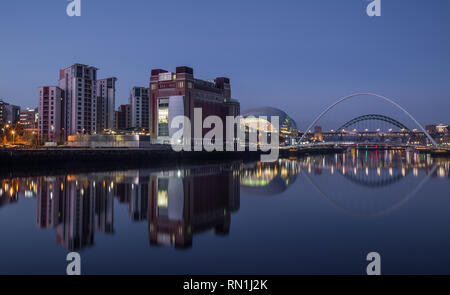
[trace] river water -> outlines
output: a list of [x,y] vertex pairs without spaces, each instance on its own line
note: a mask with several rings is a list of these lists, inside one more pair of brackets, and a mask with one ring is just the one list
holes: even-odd
[[42,171],[42,175],[29,177],[0,177],[0,274],[66,274],[66,254],[77,251],[81,256],[81,270],[83,274],[366,274],[368,252],[378,252],[381,258],[381,271],[385,274],[450,274],[450,159],[434,158],[428,155],[401,151],[381,151],[350,150],[341,154],[315,155],[285,159],[270,163],[236,161],[220,164],[204,164],[173,167],[101,172],[52,174]]

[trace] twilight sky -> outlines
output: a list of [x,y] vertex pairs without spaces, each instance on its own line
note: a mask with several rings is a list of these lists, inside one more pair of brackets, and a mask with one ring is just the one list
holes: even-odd
[[[82,17],[70,17],[66,15],[67,0],[9,0],[0,2],[0,99],[26,107],[35,107],[37,103],[37,87],[43,85],[57,85],[59,69],[78,62],[99,67],[98,78],[113,76],[118,77],[116,105],[127,103],[129,90],[133,86],[148,86],[150,69],[159,67],[173,72],[177,65],[192,66],[196,78],[209,79],[224,75],[231,79],[233,97],[240,100],[242,109],[260,106],[274,106],[284,110],[297,121],[301,130],[322,110],[340,97],[362,91],[379,93],[394,99],[413,114],[422,123],[450,123],[450,0],[382,0],[381,17],[368,17],[365,12],[368,0],[220,0],[173,0],[169,1],[139,0],[82,0]],[[367,97],[361,97],[338,106],[323,120],[322,125],[331,128],[362,114],[377,113],[389,115],[412,127],[411,121],[384,102]]]

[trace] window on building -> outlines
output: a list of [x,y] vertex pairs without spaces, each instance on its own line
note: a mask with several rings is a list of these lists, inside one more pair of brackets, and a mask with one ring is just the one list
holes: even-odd
[[76,76],[80,78],[82,77],[83,73],[82,66],[77,66],[76,69]]
[[158,135],[161,136],[169,136],[168,119],[169,119],[168,108],[168,103],[161,103],[159,104],[158,113]]
[[157,204],[157,208],[158,208],[157,212],[158,216],[168,216],[168,179],[167,179],[162,178],[158,179],[158,185]]

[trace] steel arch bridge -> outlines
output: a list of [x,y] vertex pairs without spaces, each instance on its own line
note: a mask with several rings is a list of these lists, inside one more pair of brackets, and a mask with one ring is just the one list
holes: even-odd
[[341,98],[329,106],[316,117],[313,121],[307,128],[302,136],[298,142],[299,146],[305,137],[315,124],[326,114],[337,105],[345,101],[356,97],[365,96],[376,98],[383,100],[389,103],[394,106],[408,116],[420,129],[430,141],[434,147],[438,146],[436,142],[420,123],[405,109],[393,100],[389,98],[379,94],[366,92],[360,93],[355,93]]
[[384,115],[374,114],[366,114],[368,115],[363,115],[355,118],[347,122],[338,128],[337,130],[342,130],[354,125],[360,122],[369,121],[380,121],[385,122],[397,127],[402,130],[406,131],[410,131],[410,129],[402,123],[394,119]]

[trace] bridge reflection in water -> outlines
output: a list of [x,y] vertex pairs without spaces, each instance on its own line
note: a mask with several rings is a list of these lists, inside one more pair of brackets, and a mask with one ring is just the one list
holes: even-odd
[[[365,216],[377,216],[402,206],[431,177],[449,178],[450,159],[435,159],[427,155],[401,151],[364,151],[353,149],[341,154],[308,156],[300,158],[281,159],[273,163],[243,163],[239,161],[216,165],[185,166],[178,169],[141,169],[137,170],[1,179],[0,207],[16,203],[22,198],[36,198],[36,227],[55,230],[57,244],[71,251],[93,246],[95,232],[110,235],[115,233],[114,209],[123,210],[121,204],[128,206],[128,217],[133,222],[148,222],[149,245],[172,245],[178,248],[192,247],[194,235],[203,231],[213,230],[216,235],[228,235],[231,227],[231,215],[240,209],[241,195],[272,196],[281,195],[297,181],[301,187],[311,186],[336,207],[352,215]],[[408,191],[399,191],[394,185],[403,181],[408,181]],[[302,198],[303,193],[301,188],[294,196]],[[352,184],[352,193],[345,188]]]
[[[434,159],[428,155],[395,150],[375,151],[362,151],[358,149],[352,149],[347,153],[337,154],[332,157],[326,156],[316,156],[304,158],[300,162],[301,170],[307,181],[311,185],[328,201],[338,208],[352,215],[371,217],[388,213],[404,204],[427,182],[429,177],[449,177],[449,159]],[[393,185],[405,180],[408,184],[400,189]],[[352,185],[351,190],[342,189],[344,185]],[[425,173],[419,176],[419,170]],[[410,176],[417,179],[407,179]],[[323,174],[323,177],[316,177]]]

